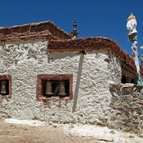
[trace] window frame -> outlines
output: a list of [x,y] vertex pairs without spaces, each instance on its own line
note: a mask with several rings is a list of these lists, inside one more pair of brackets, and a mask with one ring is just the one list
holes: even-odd
[[[72,100],[73,98],[73,75],[71,74],[40,74],[38,75],[37,76],[37,93],[36,97],[38,101],[43,101],[43,99],[50,99],[54,97],[55,98],[65,99],[69,98],[67,99]],[[43,96],[42,89],[42,81],[44,80],[60,80],[60,81],[64,80],[68,80],[69,82],[69,96],[63,97],[62,98],[58,96],[59,97],[55,97],[53,96],[46,98],[48,97]]]
[[4,75],[0,75],[0,80],[8,80],[9,84],[9,94],[7,95],[2,96],[1,94],[1,96],[5,98],[11,98],[12,96],[12,79],[11,75],[6,74]]

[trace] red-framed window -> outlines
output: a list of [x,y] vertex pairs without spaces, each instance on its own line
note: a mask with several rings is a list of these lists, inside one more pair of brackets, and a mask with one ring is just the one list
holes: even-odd
[[12,82],[11,75],[0,75],[0,95],[6,98],[11,98],[12,96]]
[[71,74],[60,74],[56,75],[52,74],[41,74],[37,76],[37,98],[40,102],[43,99],[54,97],[60,98],[62,99],[67,98],[72,99],[73,97],[73,90],[72,92],[73,84],[73,75]]

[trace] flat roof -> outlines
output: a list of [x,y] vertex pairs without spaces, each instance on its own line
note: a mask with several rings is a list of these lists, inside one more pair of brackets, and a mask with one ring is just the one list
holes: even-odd
[[70,34],[69,34],[65,32],[50,21],[46,21],[44,22],[34,23],[21,25],[6,27],[4,27],[0,28],[0,41],[14,40],[21,39],[26,39],[40,37],[47,37],[45,38],[56,40],[71,39],[71,38]]

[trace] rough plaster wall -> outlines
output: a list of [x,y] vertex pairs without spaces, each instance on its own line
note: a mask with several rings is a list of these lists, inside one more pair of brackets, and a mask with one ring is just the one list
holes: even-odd
[[120,60],[112,54],[110,52],[109,55],[110,53],[109,57],[110,61],[108,67],[110,75],[110,80],[115,82],[116,83],[121,83],[121,79],[122,75],[121,67]]
[[88,53],[85,55],[82,72],[81,81],[78,100],[77,111],[74,113],[70,112],[72,111],[73,100],[68,102],[64,100],[53,101],[49,101],[47,106],[44,106],[42,102],[37,101],[36,97],[37,83],[37,74],[73,74],[73,94],[77,77],[77,73],[79,60],[79,55],[66,53],[54,54],[49,56],[53,57],[53,61],[48,62],[48,57],[46,51],[48,42],[42,38],[41,40],[13,42],[1,43],[0,50],[1,55],[0,68],[0,74],[12,74],[12,98],[7,101],[6,100],[2,100],[0,111],[0,116],[6,116],[8,115],[14,118],[25,119],[35,119],[45,120],[49,122],[67,123],[70,122],[91,123],[95,123],[96,117],[104,115],[110,103],[111,97],[109,90],[108,80],[110,79],[110,72],[115,70],[109,70],[108,62],[103,61],[108,57],[108,54],[102,52]]

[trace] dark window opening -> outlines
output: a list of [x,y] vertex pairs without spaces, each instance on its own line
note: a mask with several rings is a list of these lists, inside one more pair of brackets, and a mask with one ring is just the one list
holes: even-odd
[[0,80],[0,93],[2,96],[7,95],[9,95],[9,80]]
[[54,96],[56,97],[60,96],[58,97],[65,97],[67,96],[68,98],[69,94],[69,81],[67,80],[61,80],[63,81],[57,80],[42,80],[42,92],[43,96],[48,97]]
[[125,76],[123,74],[121,81],[121,83],[127,83],[127,80]]
[[12,80],[11,75],[0,75],[0,95],[6,98],[11,98],[12,94]]
[[135,80],[133,79],[131,79],[131,83],[135,83]]
[[135,79],[132,78],[127,76],[127,77],[124,75],[123,74],[121,81],[121,83],[134,83],[135,84],[136,83]]

